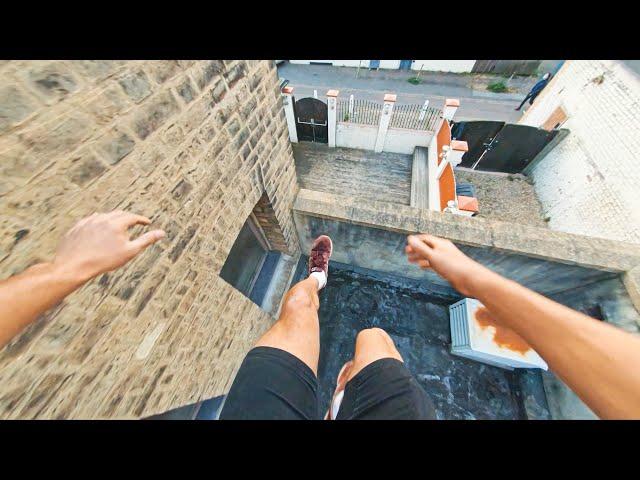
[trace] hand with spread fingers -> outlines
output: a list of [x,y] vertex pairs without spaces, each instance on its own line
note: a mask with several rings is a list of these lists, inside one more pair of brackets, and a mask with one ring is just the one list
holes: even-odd
[[0,348],[40,315],[91,279],[102,273],[111,271],[125,264],[147,247],[163,238],[166,234],[161,230],[152,230],[131,241],[127,230],[134,225],[148,225],[152,222],[146,217],[118,210],[109,213],[95,214],[81,220],[67,232],[59,245],[53,262],[45,262],[34,265],[22,272],[0,282]]
[[153,230],[145,233],[133,240],[129,239],[128,229],[136,225],[148,225],[152,222],[147,217],[119,210],[108,213],[94,214],[81,220],[67,232],[59,246],[53,264],[71,273],[77,273],[80,278],[87,280],[101,274],[115,269],[125,264],[143,250],[164,237],[165,233],[161,230]]

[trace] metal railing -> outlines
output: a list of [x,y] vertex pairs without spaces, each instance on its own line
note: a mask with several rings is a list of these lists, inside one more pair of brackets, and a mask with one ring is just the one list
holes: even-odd
[[439,119],[442,118],[442,111],[437,108],[428,107],[425,109],[423,105],[417,104],[410,104],[406,105],[395,105],[392,113],[389,128],[399,128],[417,130],[435,131]]
[[337,103],[337,121],[345,123],[353,123],[378,126],[383,107],[383,103],[361,99],[354,99],[352,107],[351,109],[349,100],[339,99]]
[[[405,105],[395,105],[392,112],[389,127],[395,128],[430,131],[435,131],[439,121],[442,117],[442,110],[431,107],[426,108],[420,104],[407,104]],[[353,99],[353,101],[346,99],[337,99],[337,122],[346,123],[351,123],[378,126],[384,105],[382,102],[360,99]]]

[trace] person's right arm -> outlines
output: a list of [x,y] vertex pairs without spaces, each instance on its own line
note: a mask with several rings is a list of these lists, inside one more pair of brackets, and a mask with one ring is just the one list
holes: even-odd
[[498,324],[513,330],[527,342],[548,364],[551,369],[601,418],[640,418],[640,338],[566,307],[501,276],[466,256],[450,241],[425,234],[409,236],[406,251],[409,260],[424,269],[431,268],[443,277],[464,296],[476,298],[487,308]]

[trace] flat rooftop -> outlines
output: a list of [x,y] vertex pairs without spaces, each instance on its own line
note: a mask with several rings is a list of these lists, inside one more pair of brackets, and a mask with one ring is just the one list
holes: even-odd
[[461,183],[470,183],[474,185],[480,208],[479,213],[473,218],[484,218],[509,222],[543,228],[549,228],[542,212],[542,207],[536,194],[535,189],[529,178],[520,174],[507,174],[476,171],[460,168],[454,170],[456,182]]
[[[328,285],[320,293],[319,317],[321,346],[318,373],[320,401],[322,412],[328,408],[338,373],[345,362],[352,358],[357,334],[362,329],[376,327],[384,329],[391,336],[407,367],[432,399],[438,419],[550,419],[541,373],[537,370],[507,370],[452,355],[449,351],[451,342],[448,306],[459,299],[457,293],[451,296],[427,290],[418,282],[405,278],[331,261]],[[302,256],[293,282],[306,278],[307,257]]]
[[296,144],[292,144],[299,184],[301,188],[343,195],[348,195],[364,201],[378,201],[406,205],[410,204],[412,155],[392,153],[377,153],[372,151],[343,148],[330,148],[324,144],[308,142],[301,142]]

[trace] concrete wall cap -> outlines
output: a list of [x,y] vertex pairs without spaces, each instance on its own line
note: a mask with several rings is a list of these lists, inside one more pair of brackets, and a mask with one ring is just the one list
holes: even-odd
[[464,141],[452,140],[450,146],[451,149],[454,150],[467,152],[468,150],[468,145],[466,141]]

